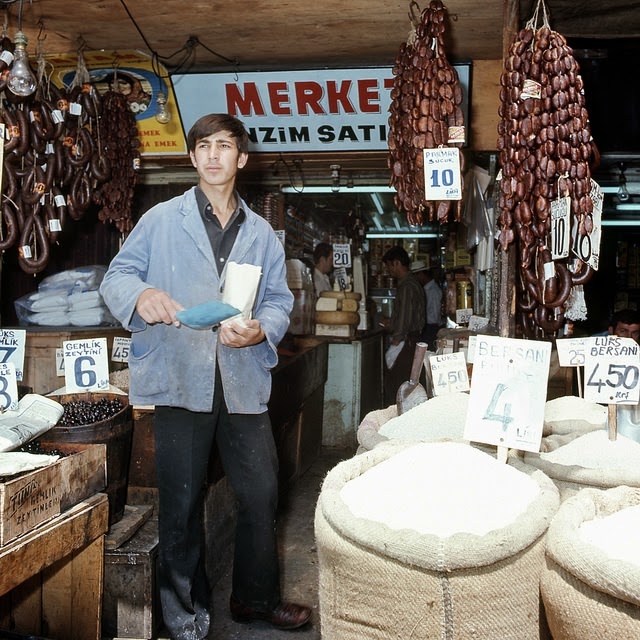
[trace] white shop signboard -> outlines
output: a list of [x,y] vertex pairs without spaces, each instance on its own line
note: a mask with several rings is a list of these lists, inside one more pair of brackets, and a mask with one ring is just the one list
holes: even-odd
[[[389,108],[391,104],[390,94],[394,80],[391,67],[367,67],[362,68],[240,72],[172,75],[172,81],[183,125],[186,133],[198,118],[209,113],[228,113],[241,119],[251,136],[250,152],[294,152],[387,150]],[[463,93],[463,112],[468,123],[468,91],[470,83],[470,64],[453,65],[458,74]]]

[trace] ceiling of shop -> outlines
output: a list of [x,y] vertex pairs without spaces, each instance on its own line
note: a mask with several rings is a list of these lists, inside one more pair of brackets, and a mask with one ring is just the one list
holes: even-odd
[[[32,54],[39,46],[45,54],[69,53],[79,50],[141,50],[154,56],[169,72],[184,73],[190,72],[392,65],[402,42],[407,39],[413,20],[427,4],[426,0],[418,3],[405,0],[288,0],[276,2],[269,0],[222,1],[204,0],[91,0],[0,0],[6,31],[11,37],[20,26],[29,38],[29,50]],[[532,15],[539,0],[444,0],[449,16],[447,32],[447,55],[452,62],[501,59],[503,51],[503,38],[511,25],[523,25]],[[568,38],[604,39],[640,39],[640,0],[547,0],[551,26]],[[313,196],[314,208],[326,212],[360,203],[360,195],[346,203],[333,193],[327,197]],[[386,164],[376,157],[359,165],[366,170],[386,171]]]

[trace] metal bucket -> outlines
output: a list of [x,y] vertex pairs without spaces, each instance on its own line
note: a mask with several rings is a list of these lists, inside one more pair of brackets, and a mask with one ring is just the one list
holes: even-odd
[[114,393],[86,392],[88,393],[66,394],[50,397],[62,404],[73,401],[96,402],[105,398],[109,400],[118,399],[124,404],[123,409],[107,419],[89,424],[76,426],[56,425],[42,436],[48,443],[62,442],[89,444],[106,444],[107,472],[107,485],[106,490],[109,500],[109,526],[113,525],[123,517],[126,503],[129,470],[133,433],[132,408],[126,395]]

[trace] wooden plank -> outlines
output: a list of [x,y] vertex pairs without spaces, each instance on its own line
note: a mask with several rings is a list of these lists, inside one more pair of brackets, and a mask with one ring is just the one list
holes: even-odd
[[88,544],[106,532],[108,528],[108,497],[104,494],[95,494],[49,522],[0,548],[0,595],[5,594],[32,576],[61,559]]
[[9,604],[10,616],[10,627],[1,627],[2,628],[20,629],[21,633],[37,635],[42,635],[41,604],[41,577],[39,573],[17,587],[9,594],[4,596]]
[[105,549],[112,550],[118,548],[130,539],[151,516],[153,512],[153,506],[149,505],[126,505],[122,519],[110,527],[108,534],[105,540]]
[[104,572],[104,536],[100,536],[89,545],[75,552],[68,558],[64,558],[43,571],[42,604],[43,627],[51,637],[60,638],[67,640],[99,640],[101,636],[101,619]]

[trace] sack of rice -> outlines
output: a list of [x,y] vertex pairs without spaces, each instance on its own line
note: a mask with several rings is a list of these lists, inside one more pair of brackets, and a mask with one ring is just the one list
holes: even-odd
[[544,412],[543,435],[559,434],[584,433],[605,428],[607,421],[607,409],[602,405],[590,402],[576,396],[562,396],[545,402]]
[[[594,488],[607,489],[622,485],[640,487],[640,444],[618,433],[615,440],[609,440],[607,429],[586,433],[582,435],[552,436],[543,439],[541,453],[524,452],[523,461],[541,470],[554,481],[560,492],[560,496],[563,501],[585,488]],[[554,447],[558,442],[561,446]]]
[[319,598],[322,634],[324,640],[405,640],[423,638],[526,640],[549,638],[539,593],[539,579],[544,559],[544,534],[560,503],[557,489],[544,474],[512,458],[507,465],[465,443],[444,441],[412,444],[387,443],[340,463],[326,475],[316,507],[315,530],[319,564]]
[[469,397],[467,393],[460,392],[434,397],[414,407],[399,416],[395,404],[384,409],[368,413],[358,427],[357,436],[359,446],[358,453],[371,450],[377,445],[383,442],[392,441],[409,443],[414,442],[433,441],[445,439],[462,440],[466,419]]
[[551,523],[547,535],[546,564],[541,577],[541,593],[550,629],[555,640],[622,640],[640,638],[640,538],[637,533],[640,527],[640,489],[621,486],[607,490],[586,489],[562,503]]

